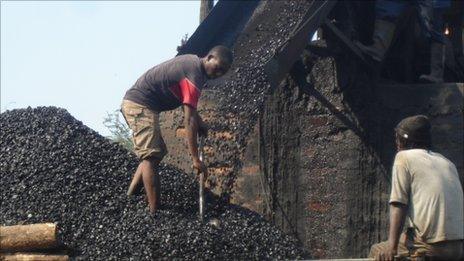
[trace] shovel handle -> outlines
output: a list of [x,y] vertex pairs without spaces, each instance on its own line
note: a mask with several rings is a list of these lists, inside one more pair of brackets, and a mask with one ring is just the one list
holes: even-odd
[[204,202],[204,173],[201,172],[199,178],[199,209],[200,221],[203,221],[204,213],[204,207],[205,209]]
[[[205,184],[204,178],[204,174],[202,171],[198,170],[197,169],[198,173],[197,173],[199,176],[199,217],[200,221],[203,221],[204,213],[205,209],[204,194],[204,182]],[[204,139],[201,135],[200,137],[199,146],[199,157],[202,162],[203,160],[203,147]]]

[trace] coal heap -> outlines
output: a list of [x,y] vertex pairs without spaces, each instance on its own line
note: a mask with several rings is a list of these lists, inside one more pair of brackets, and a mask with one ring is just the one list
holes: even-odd
[[283,234],[254,212],[210,198],[207,204],[207,220],[214,217],[221,221],[219,228],[197,221],[197,183],[192,177],[171,166],[160,166],[163,207],[153,216],[149,214],[143,195],[127,197],[126,191],[130,178],[138,163],[134,155],[118,145],[101,136],[71,116],[66,110],[54,107],[39,107],[6,111],[0,115],[0,188],[0,198],[1,204],[0,225],[12,225],[20,223],[57,222],[60,228],[60,239],[75,259],[96,259],[119,260],[131,257],[136,260],[162,258],[209,259],[294,259],[305,255],[293,239]]
[[261,10],[253,15],[257,16],[249,23],[244,31],[235,43],[233,47],[234,61],[231,68],[225,76],[215,81],[208,82],[208,87],[214,90],[218,91],[217,99],[220,110],[223,115],[232,114],[238,117],[244,122],[241,127],[233,130],[239,133],[237,139],[241,144],[238,146],[243,146],[245,138],[257,119],[266,94],[272,91],[264,67],[273,56],[277,50],[290,36],[292,32],[315,1],[309,0],[307,1],[262,1],[257,9]]

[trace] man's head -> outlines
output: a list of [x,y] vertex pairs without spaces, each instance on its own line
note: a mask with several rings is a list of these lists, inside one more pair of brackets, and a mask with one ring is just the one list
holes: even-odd
[[220,77],[226,73],[230,67],[233,61],[233,57],[232,53],[229,48],[219,45],[212,48],[208,53],[202,60],[204,68],[208,77],[213,79]]
[[412,149],[416,148],[427,149],[431,149],[431,125],[429,120],[427,116],[421,115],[415,115],[404,119],[396,126],[395,131],[397,150]]

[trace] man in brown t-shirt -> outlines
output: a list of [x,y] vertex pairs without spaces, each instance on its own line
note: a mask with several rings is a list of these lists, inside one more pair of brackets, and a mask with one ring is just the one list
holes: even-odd
[[160,204],[160,182],[158,174],[155,170],[167,152],[165,144],[160,132],[159,117],[160,112],[172,110],[182,105],[184,110],[184,118],[189,150],[192,157],[194,168],[206,174],[207,170],[206,166],[199,158],[198,153],[197,134],[206,135],[207,131],[206,126],[196,110],[202,88],[206,80],[220,77],[228,71],[233,59],[231,51],[226,46],[216,46],[203,58],[191,54],[181,55],[158,65],[146,71],[126,93],[121,106],[121,110],[127,122],[133,133],[134,152],[141,161],[134,175],[128,190],[128,195],[132,195],[142,181],[146,192],[150,212],[154,213]]

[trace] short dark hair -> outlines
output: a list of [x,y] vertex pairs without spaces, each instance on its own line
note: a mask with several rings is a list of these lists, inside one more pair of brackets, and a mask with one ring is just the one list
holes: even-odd
[[404,119],[396,126],[395,130],[397,139],[404,148],[409,149],[417,148],[430,149],[432,144],[431,143],[431,124],[428,117],[424,115],[415,115]]
[[397,134],[396,136],[402,148],[407,149],[423,149],[430,150],[432,146],[431,141],[431,139],[430,139],[426,141],[413,141],[406,139],[403,137]]
[[210,50],[207,55],[212,55],[219,58],[219,60],[223,63],[231,65],[233,61],[233,56],[232,52],[228,47],[221,45],[217,45]]

